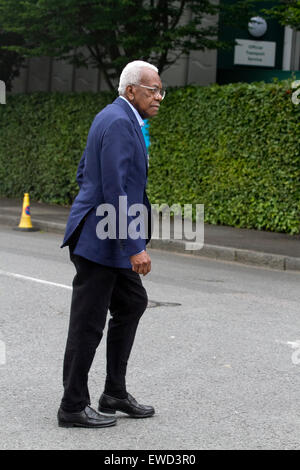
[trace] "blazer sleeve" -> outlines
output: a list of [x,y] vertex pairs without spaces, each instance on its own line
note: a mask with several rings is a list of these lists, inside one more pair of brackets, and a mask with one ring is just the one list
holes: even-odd
[[102,143],[100,162],[101,172],[102,186],[105,203],[113,205],[116,212],[116,237],[119,241],[120,247],[124,253],[129,256],[139,253],[145,249],[146,241],[141,238],[133,239],[129,236],[126,238],[120,237],[119,228],[119,220],[127,220],[126,231],[128,235],[128,227],[134,217],[128,215],[127,205],[119,204],[119,196],[127,196],[127,178],[130,167],[133,163],[133,159],[136,146],[136,138],[135,131],[130,121],[120,118],[113,122],[105,132]]
[[78,166],[76,177],[77,182],[79,186],[79,188],[81,188],[83,179],[83,173],[85,165],[86,153],[86,147],[85,149],[82,156]]

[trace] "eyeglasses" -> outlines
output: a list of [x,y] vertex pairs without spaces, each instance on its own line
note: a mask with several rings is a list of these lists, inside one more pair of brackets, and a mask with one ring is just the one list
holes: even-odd
[[165,98],[166,94],[166,90],[158,88],[159,87],[152,87],[139,84],[134,84],[132,85],[138,86],[151,90],[153,96],[160,96],[162,100]]

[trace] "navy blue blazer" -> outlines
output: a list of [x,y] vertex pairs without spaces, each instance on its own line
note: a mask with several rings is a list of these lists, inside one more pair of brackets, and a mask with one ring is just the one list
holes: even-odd
[[[121,98],[117,98],[113,103],[105,107],[95,118],[90,129],[85,150],[80,161],[77,173],[77,179],[80,189],[73,203],[67,224],[62,247],[70,244],[70,238],[83,219],[85,219],[74,253],[95,262],[109,266],[125,268],[131,268],[130,256],[144,250],[150,238],[151,228],[151,207],[146,194],[146,190],[148,167],[148,158],[144,139],[141,129],[133,112],[127,102]],[[119,196],[127,196],[128,207],[136,203],[144,205],[147,209],[148,231],[146,222],[144,227],[139,226],[142,234],[145,229],[147,237],[143,236],[136,239],[129,237],[125,238],[119,235]],[[96,232],[97,225],[107,214],[97,215],[97,207],[102,204],[110,204],[115,208],[117,224],[115,238],[100,239]],[[135,214],[131,215],[126,212],[127,226],[135,219]]]

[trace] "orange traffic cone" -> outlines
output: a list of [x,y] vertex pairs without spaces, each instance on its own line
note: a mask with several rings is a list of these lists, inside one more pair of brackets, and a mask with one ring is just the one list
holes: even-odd
[[32,225],[30,211],[30,207],[29,194],[25,192],[23,202],[22,213],[19,225],[16,229],[16,230],[25,231],[35,231],[39,229],[34,229]]

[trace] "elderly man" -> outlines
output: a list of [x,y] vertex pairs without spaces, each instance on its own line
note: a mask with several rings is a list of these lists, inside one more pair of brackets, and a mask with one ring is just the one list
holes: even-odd
[[[135,61],[128,64],[121,73],[119,85],[119,97],[96,116],[89,132],[86,147],[78,168],[77,179],[80,189],[71,209],[62,246],[69,246],[71,259],[76,269],[73,286],[69,329],[64,360],[63,375],[64,394],[58,413],[58,425],[65,427],[106,427],[116,424],[115,411],[121,411],[135,418],[153,417],[154,407],[141,405],[127,392],[125,380],[127,365],[139,321],[147,306],[147,295],[139,275],[147,275],[151,269],[151,261],[146,249],[146,244],[149,239],[146,220],[140,231],[140,236],[130,236],[130,228],[136,219],[126,209],[136,203],[147,208],[148,218],[151,219],[151,209],[146,193],[148,163],[146,147],[141,129],[144,119],[156,116],[165,93],[156,67],[144,61]],[[88,387],[88,375],[96,350],[102,337],[108,308],[111,314],[107,335],[107,372],[104,393],[100,396],[98,412],[91,408]],[[103,221],[108,207],[114,208],[116,227],[109,233],[99,231],[99,222]],[[126,222],[126,236],[124,236],[124,224],[120,226],[120,219]]]

